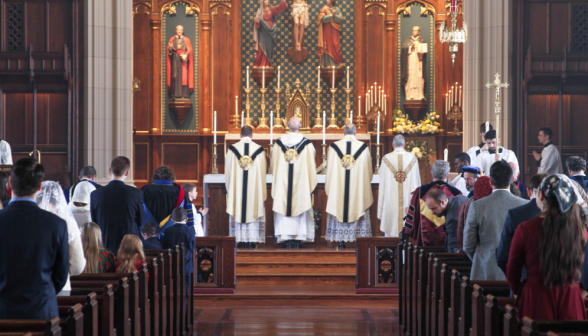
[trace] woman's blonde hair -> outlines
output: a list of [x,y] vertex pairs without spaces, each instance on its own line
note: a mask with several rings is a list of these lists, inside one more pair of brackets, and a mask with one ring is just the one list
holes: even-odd
[[142,242],[139,237],[129,234],[124,236],[124,237],[119,248],[117,256],[120,262],[116,270],[117,273],[128,273],[136,271],[135,264],[136,260],[145,260],[145,256]]
[[99,273],[99,260],[101,255],[100,250],[104,249],[102,241],[102,235],[100,227],[96,223],[92,222],[87,222],[82,225],[82,236],[81,234],[84,255],[86,259],[86,265],[83,273]]

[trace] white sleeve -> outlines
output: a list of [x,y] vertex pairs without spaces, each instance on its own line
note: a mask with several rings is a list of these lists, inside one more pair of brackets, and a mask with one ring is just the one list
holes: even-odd
[[12,165],[13,164],[10,145],[5,141],[0,141],[0,164]]
[[85,268],[86,262],[83,252],[82,244],[80,235],[77,235],[69,244],[69,274],[73,276],[81,274]]

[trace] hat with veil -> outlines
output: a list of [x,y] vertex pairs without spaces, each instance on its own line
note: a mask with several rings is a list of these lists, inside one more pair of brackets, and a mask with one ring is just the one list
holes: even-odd
[[77,236],[81,234],[74,216],[69,208],[62,189],[58,182],[50,181],[44,181],[40,191],[37,196],[37,203],[40,208],[56,215],[66,221],[68,232],[68,242],[70,242]]

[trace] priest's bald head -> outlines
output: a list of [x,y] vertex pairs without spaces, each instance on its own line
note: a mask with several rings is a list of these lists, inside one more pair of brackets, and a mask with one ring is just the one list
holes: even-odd
[[299,118],[300,117],[294,116],[289,120],[288,125],[290,132],[298,132],[301,126],[301,122]]
[[356,133],[356,127],[353,123],[349,123],[345,125],[344,130],[344,134],[347,135],[355,135]]

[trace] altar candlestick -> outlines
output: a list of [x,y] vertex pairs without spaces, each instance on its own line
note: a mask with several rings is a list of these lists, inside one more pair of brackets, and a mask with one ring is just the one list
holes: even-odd
[[455,92],[454,87],[453,85],[450,92],[451,94],[450,106],[453,107],[454,103]]
[[445,103],[445,110],[447,116],[449,109],[449,97],[447,93],[446,92]]
[[217,113],[218,112],[214,111],[214,131],[213,144],[216,144],[217,142]]
[[250,71],[249,66],[247,66],[247,72],[246,70],[247,76],[247,85],[246,83],[247,89],[249,89],[250,76],[249,69]]
[[353,121],[353,111],[351,111],[350,114],[350,122],[352,125]]
[[361,96],[358,96],[358,116],[362,115],[361,114]]
[[444,161],[448,162],[448,149],[445,149],[444,152]]
[[347,66],[347,89],[349,89],[349,66]]
[[486,121],[485,126],[485,133],[489,132],[489,121]]
[[332,66],[332,89],[336,88],[335,87],[335,66]]
[[320,66],[318,66],[317,70],[318,68],[317,84],[317,89],[320,89]]
[[377,127],[377,144],[381,143],[380,142],[380,112],[378,112]]
[[235,116],[239,117],[238,116],[238,96],[236,96],[235,99]]
[[242,110],[241,121],[241,127],[245,126],[244,125],[244,113]]
[[463,90],[461,85],[459,88],[459,94],[458,105],[461,107],[463,105],[462,98],[462,92]]
[[384,113],[386,117],[387,114],[387,97],[385,93],[384,95]]
[[326,113],[327,112],[323,111],[323,123],[322,121],[323,125],[323,144],[327,143],[326,142]]
[[278,66],[278,89],[280,89],[280,80],[281,76],[280,75],[281,73],[280,68],[281,70],[281,66]]
[[262,88],[265,89],[265,66],[263,66],[262,69]]
[[272,145],[273,141],[273,111],[271,111],[270,114],[270,145]]
[[[459,98],[458,95],[459,94],[458,89],[458,82],[456,82],[455,89],[456,93],[455,94],[455,99],[458,99]],[[454,102],[454,104],[458,103],[456,102],[458,101]]]
[[378,105],[381,109],[382,105],[382,93],[381,86],[377,87],[380,89],[378,90],[379,92]]
[[373,86],[371,86],[370,93],[370,108],[374,107],[373,106]]
[[365,109],[366,117],[369,111],[368,106],[368,94],[366,94],[365,99]]

